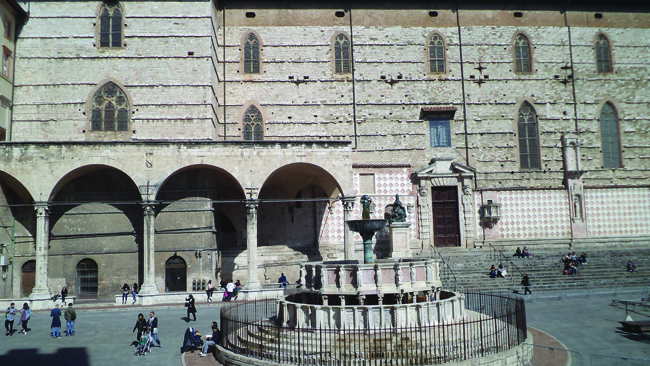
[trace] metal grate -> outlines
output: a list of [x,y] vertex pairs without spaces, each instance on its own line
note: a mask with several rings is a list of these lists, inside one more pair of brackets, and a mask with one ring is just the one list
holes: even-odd
[[97,265],[93,260],[89,259],[84,259],[78,263],[77,268],[77,274],[78,296],[81,297],[97,297],[98,291],[98,269]]
[[182,292],[186,291],[187,287],[186,278],[187,269],[185,261],[181,257],[177,256],[173,256],[166,261],[165,268],[165,280],[166,292],[182,291]]

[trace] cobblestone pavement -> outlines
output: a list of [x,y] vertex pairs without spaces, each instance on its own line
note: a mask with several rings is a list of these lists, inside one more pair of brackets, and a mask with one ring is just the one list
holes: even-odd
[[[63,317],[62,337],[55,339],[51,337],[49,312],[39,311],[33,313],[28,327],[32,330],[26,335],[17,332],[12,336],[0,335],[0,365],[15,366],[33,366],[37,365],[58,366],[126,366],[130,365],[147,366],[181,366],[180,350],[186,328],[190,326],[198,328],[203,335],[209,333],[211,322],[219,318],[220,303],[203,304],[197,303],[197,322],[185,322],[186,309],[182,305],[143,307],[135,306],[131,307],[97,306],[90,308],[82,306],[77,307],[77,320],[75,326],[75,336],[64,336],[65,324]],[[138,313],[143,313],[147,319],[152,309],[159,319],[159,337],[162,343],[162,348],[154,347],[152,352],[144,356],[133,356],[136,335],[132,332]]]

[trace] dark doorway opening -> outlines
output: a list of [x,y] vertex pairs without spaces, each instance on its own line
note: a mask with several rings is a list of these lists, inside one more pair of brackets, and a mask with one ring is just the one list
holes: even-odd
[[165,282],[166,292],[185,292],[187,288],[186,278],[187,272],[187,268],[186,263],[183,258],[178,256],[174,255],[167,260],[165,264]]

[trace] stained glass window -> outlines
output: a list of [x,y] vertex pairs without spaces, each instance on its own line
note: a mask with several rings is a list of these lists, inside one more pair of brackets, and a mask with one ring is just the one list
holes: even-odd
[[338,34],[336,38],[334,43],[334,47],[335,73],[340,74],[346,74],[351,72],[350,64],[350,43],[348,37],[343,34]]
[[605,168],[620,168],[621,164],[619,132],[617,113],[610,103],[606,103],[601,110],[600,116],[601,138],[602,142],[603,162]]
[[105,84],[94,94],[91,106],[91,131],[129,131],[129,112],[130,108],[128,99],[125,93],[113,82],[109,82]]
[[263,120],[261,112],[255,106],[251,105],[244,114],[243,121],[243,140],[248,141],[259,140],[263,140]]
[[436,34],[431,37],[429,43],[429,55],[430,73],[445,73],[445,56],[444,43],[441,37]]
[[100,47],[121,47],[122,39],[122,10],[119,2],[105,2],[102,7],[100,13],[100,29],[99,33],[100,39]]
[[520,33],[516,38],[514,43],[515,57],[515,72],[531,72],[531,62],[530,45],[527,37]]
[[519,142],[520,164],[522,169],[540,169],[537,117],[535,111],[531,105],[526,102],[521,107],[518,114],[518,128]]
[[244,43],[244,73],[249,74],[255,74],[260,73],[260,53],[259,40],[255,34],[249,33]]
[[598,38],[596,44],[597,70],[600,73],[608,73],[612,71],[611,55],[610,50],[610,45],[607,37],[601,34]]

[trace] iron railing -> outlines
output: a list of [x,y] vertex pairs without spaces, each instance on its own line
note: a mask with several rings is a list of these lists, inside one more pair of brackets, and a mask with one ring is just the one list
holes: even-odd
[[221,309],[222,347],[241,355],[272,362],[286,364],[319,366],[324,365],[414,365],[439,364],[455,361],[461,361],[495,354],[521,345],[527,338],[524,300],[501,293],[467,293],[465,297],[465,308],[469,311],[464,321],[439,325],[383,328],[374,327],[371,323],[365,330],[283,327],[278,325],[276,299],[269,299],[237,303]]
[[[450,280],[450,283],[442,285],[447,289],[454,291],[458,290],[457,285],[457,278],[450,265],[444,258],[440,252],[436,248],[432,246],[433,252],[436,253],[441,260],[444,266],[440,270],[441,277],[445,277]],[[453,277],[453,281],[451,281],[452,279]]]

